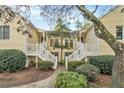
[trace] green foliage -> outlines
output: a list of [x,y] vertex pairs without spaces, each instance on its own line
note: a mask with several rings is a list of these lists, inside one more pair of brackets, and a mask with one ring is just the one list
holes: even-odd
[[68,62],[68,70],[71,71],[75,71],[76,68],[81,65],[87,63],[84,61],[70,61],[72,62]]
[[110,74],[111,76],[112,72],[112,68],[114,60],[114,56],[106,55],[104,56],[97,56],[91,57],[89,58],[89,62],[93,65],[98,67],[99,68],[101,73],[106,74]]
[[14,72],[20,70],[21,70],[25,67],[26,61],[26,57],[24,53],[22,51],[18,50],[0,50],[0,72]]
[[52,68],[54,64],[53,62],[49,61],[39,61],[38,64],[38,68],[41,70],[48,70],[52,69]]
[[98,79],[99,72],[100,72],[98,67],[95,66],[90,64],[82,64],[84,65],[79,65],[81,66],[77,67],[75,71],[79,73],[80,74],[82,74],[86,76],[88,81],[94,82],[95,81]]
[[88,88],[98,88],[99,86],[97,84],[89,82],[88,84]]
[[55,87],[58,88],[83,88],[87,87],[87,80],[85,76],[77,73],[75,72],[63,72],[59,74],[58,75],[56,79]]
[[48,33],[48,36],[61,37],[67,38],[71,38],[71,34],[68,32],[70,31],[64,32],[65,31],[61,32],[52,31]]
[[64,60],[57,62],[62,65],[66,64],[65,63],[65,61]]
[[61,45],[60,45],[58,41],[55,41],[54,50],[56,48],[60,48]]
[[55,25],[54,30],[54,31],[49,32],[48,35],[49,36],[62,37],[69,37],[70,39],[71,35],[69,32],[68,23],[66,23],[60,18],[58,18]]
[[72,48],[70,46],[66,45],[62,45],[58,43],[55,42],[54,49],[57,48],[68,49]]

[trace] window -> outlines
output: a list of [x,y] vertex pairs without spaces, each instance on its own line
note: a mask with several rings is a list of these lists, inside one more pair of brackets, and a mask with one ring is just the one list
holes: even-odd
[[10,27],[8,26],[0,26],[0,39],[10,39]]
[[57,39],[55,39],[54,47],[57,48],[59,48],[59,40]]
[[122,26],[116,26],[116,39],[122,40],[123,36],[123,34],[122,30],[123,30]]
[[70,47],[73,48],[73,40],[70,40]]
[[121,13],[124,13],[124,8],[122,8],[121,11]]
[[83,44],[84,39],[83,41],[83,37],[81,37],[81,41]]
[[54,46],[54,40],[52,39],[50,39],[50,46]]
[[78,43],[80,41],[80,37],[78,37]]
[[41,42],[43,42],[43,36],[41,36]]
[[57,39],[54,40],[56,41],[54,42],[59,43],[59,40]]
[[65,46],[68,46],[69,44],[68,40],[65,40]]

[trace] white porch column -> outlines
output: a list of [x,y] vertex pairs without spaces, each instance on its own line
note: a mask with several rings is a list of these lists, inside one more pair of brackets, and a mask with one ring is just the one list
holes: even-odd
[[36,68],[38,68],[38,44],[36,44]]
[[26,62],[25,67],[28,68],[29,64],[29,59],[26,55]]
[[79,42],[81,42],[81,31],[79,34],[80,38],[79,36]]
[[24,51],[23,51],[26,55],[27,50],[28,40],[28,35],[26,33],[25,37],[24,46]]
[[86,54],[87,55],[88,55],[87,44],[86,42],[84,46],[86,51],[85,50]]
[[45,40],[44,41],[45,38],[45,32],[43,32],[43,43]]
[[67,71],[68,69],[68,64],[67,55],[65,58],[65,65]]
[[36,68],[38,68],[38,57],[36,55]]
[[55,56],[55,62],[53,68],[54,69],[58,68],[57,67],[57,63],[58,65],[57,60],[57,56]]

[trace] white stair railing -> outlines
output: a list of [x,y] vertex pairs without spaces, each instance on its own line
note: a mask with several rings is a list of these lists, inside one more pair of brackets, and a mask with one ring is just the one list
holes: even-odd
[[76,45],[76,49],[80,48],[83,44],[80,40]]
[[36,55],[36,46],[37,48],[36,44],[27,44],[26,51],[25,49],[26,54],[30,55],[34,55],[32,54]]
[[42,47],[47,48],[47,46],[46,42],[42,41],[44,42],[40,43],[40,46],[44,46]]
[[26,51],[27,55],[34,55],[38,57],[44,61],[52,61],[54,64],[53,68],[56,69],[57,67],[57,57],[55,56],[44,47],[43,44],[28,44],[27,47]]
[[86,57],[87,53],[87,51],[85,50],[87,50],[84,44],[83,43],[81,44],[80,42],[80,45],[78,49],[73,52],[73,53],[68,56],[67,55],[65,62],[66,60],[65,67],[66,65],[66,69],[68,69],[68,62],[71,61],[79,61]]
[[45,61],[52,61],[54,63],[54,67],[52,68],[56,69],[57,67],[57,57],[52,54],[52,53],[45,49],[42,45],[38,45],[38,52],[37,50],[38,57]]

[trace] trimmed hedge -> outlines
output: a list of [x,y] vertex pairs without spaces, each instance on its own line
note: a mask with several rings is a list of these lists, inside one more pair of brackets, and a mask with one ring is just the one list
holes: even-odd
[[99,68],[101,73],[106,74],[107,74],[111,75],[112,73],[112,68],[114,60],[114,56],[106,55],[104,56],[97,56],[91,57],[89,58],[89,62],[93,65],[98,67]]
[[55,87],[58,88],[83,88],[87,87],[87,80],[85,76],[77,73],[75,72],[63,72],[59,74],[58,75],[56,79]]
[[84,61],[71,61],[69,62],[68,63],[68,70],[71,71],[75,71],[76,68],[81,65],[87,63]]
[[13,50],[15,49],[11,50],[0,50],[0,72],[14,72],[19,70],[23,70],[21,69],[25,68],[26,61],[26,57],[24,53],[23,52],[19,50]]
[[53,62],[49,61],[39,61],[38,64],[38,68],[41,70],[48,70],[52,69],[52,68],[54,64]]
[[82,74],[86,76],[88,81],[94,82],[95,81],[98,79],[99,72],[100,72],[98,67],[95,66],[90,64],[84,64],[82,65],[78,67],[77,67],[75,71],[79,73],[80,74]]

